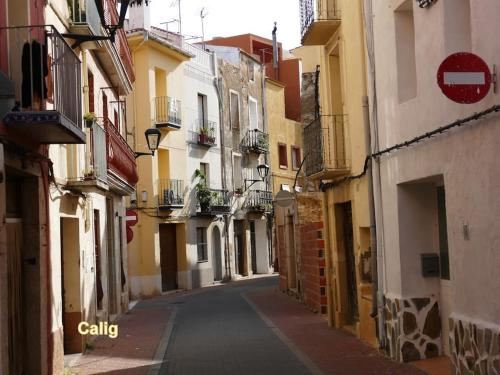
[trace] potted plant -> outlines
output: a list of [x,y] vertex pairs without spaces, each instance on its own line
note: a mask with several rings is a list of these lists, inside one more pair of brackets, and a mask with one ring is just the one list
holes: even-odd
[[267,150],[268,148],[268,141],[266,135],[261,133],[258,137],[258,141],[257,148],[260,150]]
[[210,210],[211,202],[213,195],[211,191],[207,188],[206,183],[206,178],[204,174],[198,169],[195,172],[195,177],[199,178],[199,182],[195,185],[197,198],[202,212],[206,212]]
[[200,128],[199,135],[199,143],[204,144],[212,144],[212,137],[209,136],[210,132],[210,129],[205,125],[204,125]]
[[87,128],[91,128],[92,126],[95,122],[97,118],[94,112],[88,112],[86,114],[85,112],[84,118],[85,124]]

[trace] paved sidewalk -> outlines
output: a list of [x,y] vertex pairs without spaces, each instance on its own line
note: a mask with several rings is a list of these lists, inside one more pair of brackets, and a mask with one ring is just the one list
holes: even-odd
[[117,323],[119,327],[119,336],[115,340],[107,337],[98,337],[94,343],[94,349],[88,350],[86,354],[80,356],[71,365],[70,372],[77,375],[96,374],[146,375],[157,362],[154,357],[164,335],[168,322],[173,310],[173,306],[169,304],[169,298],[161,297],[153,299],[141,301],[131,310],[119,318]]
[[341,330],[329,329],[324,318],[307,310],[303,305],[278,291],[277,287],[271,287],[249,292],[245,295],[265,320],[279,329],[278,335],[283,334],[291,349],[299,355],[305,355],[306,360],[310,360],[320,372],[325,374],[346,375],[392,374],[397,375],[426,375],[424,372],[412,366],[394,362],[384,357],[374,349],[358,340],[350,334]]

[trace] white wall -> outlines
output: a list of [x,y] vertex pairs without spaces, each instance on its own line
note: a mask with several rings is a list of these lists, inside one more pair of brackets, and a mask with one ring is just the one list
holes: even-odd
[[[406,274],[400,266],[404,252],[402,247],[406,240],[399,224],[397,185],[433,176],[442,176],[446,192],[447,217],[452,297],[452,312],[474,320],[500,323],[500,301],[497,296],[500,285],[498,274],[500,266],[500,225],[496,216],[500,209],[498,194],[500,175],[496,153],[500,136],[500,116],[492,115],[485,120],[473,122],[466,126],[381,158],[383,222],[384,228],[383,260],[385,268],[385,292],[404,297],[417,293],[418,285],[413,288],[404,288]],[[465,105],[452,102],[441,93],[436,81],[437,68],[450,51],[445,39],[451,34],[444,21],[448,7],[455,5],[454,1],[438,1],[428,9],[421,9],[412,1],[414,8],[416,44],[417,94],[415,98],[399,104],[397,86],[394,17],[393,11],[401,0],[386,1],[373,1],[376,56],[380,149],[388,147],[470,115],[500,102],[500,93],[491,91],[486,98],[477,104]],[[491,66],[500,60],[500,50],[491,46],[491,37],[496,31],[496,14],[500,14],[500,2],[492,0],[471,0],[471,49]],[[463,236],[463,225],[469,225],[470,240]],[[429,291],[421,288],[422,295]],[[464,37],[464,49],[468,38]],[[452,44],[456,50],[456,39]]]

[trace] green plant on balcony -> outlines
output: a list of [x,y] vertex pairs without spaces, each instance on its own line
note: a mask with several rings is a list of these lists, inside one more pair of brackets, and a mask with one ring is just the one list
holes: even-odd
[[214,127],[209,128],[208,125],[204,125],[200,128],[199,133],[199,139],[200,143],[205,144],[214,144],[215,142],[215,138],[209,134],[214,134],[215,129],[214,128]]
[[95,122],[97,118],[94,112],[87,112],[83,117],[84,120],[87,128],[90,128]]
[[196,190],[196,195],[202,212],[209,211],[211,204],[213,194],[207,186],[206,181],[206,177],[198,168],[195,172],[195,177],[200,179],[195,186]]
[[258,149],[260,149],[267,150],[269,145],[268,142],[268,138],[267,140],[266,134],[262,133],[258,135],[258,141],[257,145]]

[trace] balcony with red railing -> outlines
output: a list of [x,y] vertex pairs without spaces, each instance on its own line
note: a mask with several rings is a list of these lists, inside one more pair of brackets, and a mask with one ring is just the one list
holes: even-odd
[[136,184],[138,180],[137,166],[134,152],[122,136],[117,128],[109,119],[104,119],[104,127],[106,131],[106,149],[107,157],[108,181],[110,176],[110,170],[113,174],[118,176],[132,186]]
[[[130,82],[134,82],[135,78],[131,53],[124,30],[122,28],[116,29],[114,41],[112,41],[122,67]],[[119,21],[119,17],[116,0],[103,0],[105,25],[109,28],[117,25]]]

